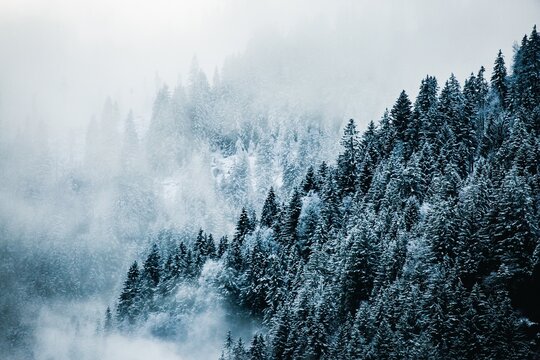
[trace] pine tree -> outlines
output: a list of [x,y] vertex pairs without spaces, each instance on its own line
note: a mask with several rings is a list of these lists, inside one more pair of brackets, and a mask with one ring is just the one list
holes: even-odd
[[262,138],[259,142],[256,149],[255,175],[257,187],[259,193],[257,199],[262,200],[267,195],[266,191],[272,186],[274,177],[270,176],[273,172],[276,148],[274,140],[271,134],[264,134]]
[[501,265],[499,271],[501,275],[515,281],[531,274],[533,265],[531,261],[533,253],[538,243],[538,228],[533,219],[531,204],[531,200],[530,189],[521,177],[517,175],[514,169],[505,178],[501,188],[498,191],[493,213],[495,226],[493,229],[492,237],[493,245],[497,252]]
[[356,129],[356,125],[353,119],[350,119],[346,127],[340,144],[343,146],[343,152],[338,159],[338,182],[342,194],[347,194],[351,193],[355,190],[357,181],[357,170],[359,154],[359,147],[358,132]]
[[419,148],[426,141],[433,142],[437,135],[439,126],[436,114],[438,97],[437,99],[438,85],[436,78],[428,75],[421,83],[419,92],[414,104],[413,113],[413,121],[408,129],[412,134],[407,137],[414,138],[416,130],[419,132],[418,136],[420,140]]
[[130,110],[125,123],[124,136],[122,147],[121,158],[121,164],[123,171],[129,174],[134,174],[138,170],[141,165],[140,162],[142,161],[141,156],[139,152],[139,142],[136,130],[134,121],[133,112]]
[[244,282],[246,285],[241,295],[242,301],[254,314],[261,314],[265,308],[268,289],[266,274],[266,257],[261,247],[260,241],[257,241],[253,247],[247,263],[247,269],[244,275],[245,279]]
[[238,243],[242,244],[244,240],[246,235],[249,233],[252,226],[247,212],[245,208],[242,208],[242,210],[238,221],[236,227],[235,236],[234,234],[233,242],[238,242]]
[[159,174],[167,174],[175,168],[176,163],[177,145],[176,138],[177,130],[174,122],[174,118],[172,110],[172,104],[170,92],[167,86],[163,86],[159,91],[154,102],[152,112],[152,116],[146,138],[146,146],[149,163],[152,169]]
[[230,360],[232,359],[233,351],[233,347],[234,343],[232,337],[231,331],[228,331],[226,337],[225,343],[224,343],[222,355],[226,360]]
[[488,354],[487,358],[523,359],[532,357],[531,344],[525,340],[523,328],[517,314],[511,305],[511,301],[506,291],[502,290],[495,290],[493,294],[487,299],[485,311],[486,317],[487,338],[484,340],[485,346],[485,350]]
[[511,94],[512,105],[515,110],[522,108],[529,111],[535,108],[540,103],[540,65],[538,60],[540,57],[540,37],[535,25],[529,37],[524,36],[520,47],[516,53],[513,66],[512,85],[512,96]]
[[491,266],[487,265],[488,253],[488,245],[481,234],[482,228],[487,214],[491,205],[489,190],[489,184],[482,174],[478,174],[467,188],[467,191],[462,191],[459,201],[456,207],[457,233],[457,238],[456,253],[457,251],[456,265],[459,275],[465,286],[469,288],[479,279],[480,275],[488,275],[484,272]]
[[329,343],[328,336],[330,332],[330,315],[329,304],[323,300],[316,308],[314,312],[313,311],[307,324],[309,336],[305,353],[305,359],[319,359],[324,358],[329,352]]
[[112,315],[109,305],[106,310],[105,317],[104,328],[104,332],[107,334],[111,332],[113,328],[113,322]]
[[321,190],[323,189],[326,184],[328,180],[328,166],[327,164],[324,160],[319,166],[317,173],[317,177],[316,177],[318,181],[317,187]]
[[370,187],[376,167],[380,157],[380,152],[378,140],[374,123],[370,122],[366,131],[362,137],[361,145],[363,156],[358,167],[358,190],[366,194]]
[[287,207],[286,218],[285,226],[282,233],[282,240],[288,245],[292,245],[296,243],[297,237],[297,228],[300,215],[302,208],[302,200],[300,192],[296,189],[295,189],[289,203]]
[[274,191],[272,186],[269,191],[263,206],[260,221],[261,226],[271,227],[277,219],[278,211],[278,205]]
[[141,288],[139,270],[136,260],[131,266],[128,272],[119,300],[117,307],[117,315],[118,323],[122,324],[125,322],[130,325],[134,324],[140,309],[138,307],[141,305],[137,302]]
[[339,206],[340,204],[340,200],[333,183],[331,183],[324,190],[322,194],[323,204],[321,211],[320,221],[327,226],[328,231],[335,229],[339,229],[341,226],[341,214]]
[[274,318],[274,323],[272,327],[272,359],[287,359],[286,355],[289,338],[291,330],[291,321],[289,312],[286,307],[282,307],[278,312]]
[[157,245],[154,243],[149,254],[146,259],[141,274],[141,289],[140,293],[141,307],[141,313],[144,318],[148,316],[149,312],[152,312],[156,310],[155,296],[157,292],[159,283],[162,279],[162,274],[161,259]]
[[511,108],[515,111],[524,111],[529,113],[539,105],[540,101],[540,68],[540,36],[536,30],[536,24],[528,38],[524,36],[521,42],[521,46],[517,50],[514,57],[513,72],[511,79],[511,85],[509,99],[511,102]]
[[191,64],[189,76],[188,91],[189,99],[188,112],[189,118],[191,121],[191,128],[194,134],[199,137],[202,137],[209,126],[211,103],[211,91],[209,83],[205,73],[200,69],[197,58],[194,57]]
[[228,240],[227,236],[224,236],[220,238],[220,239],[217,251],[217,257],[220,258],[225,254],[228,248]]
[[266,350],[264,339],[261,334],[257,334],[253,337],[249,351],[249,355],[248,359],[251,360],[263,360],[267,359]]
[[365,222],[358,230],[351,234],[347,242],[344,265],[342,270],[341,289],[343,300],[343,310],[344,314],[349,312],[355,314],[360,302],[367,299],[370,295],[377,265],[377,250],[375,241],[366,228],[362,230],[363,226],[370,226]]
[[225,261],[227,266],[232,269],[239,271],[243,269],[244,264],[244,260],[242,254],[242,249],[240,241],[233,241],[229,246],[227,251],[225,254]]
[[165,263],[162,274],[162,282],[168,283],[167,288],[170,284],[170,282],[175,280],[178,278],[179,274],[178,262],[176,261],[175,260],[175,255],[171,254],[169,254]]
[[480,150],[480,154],[485,157],[493,157],[496,153],[498,149],[502,146],[505,139],[508,135],[509,131],[507,123],[507,117],[488,117],[485,131],[483,135],[482,142]]
[[191,259],[188,253],[188,250],[183,241],[178,246],[178,248],[174,256],[175,267],[178,272],[178,276],[189,277],[191,271],[190,264]]
[[336,338],[333,344],[330,349],[330,358],[338,360],[345,360],[349,359],[349,353],[351,348],[350,341],[351,343],[352,327],[353,319],[350,314],[347,314],[347,319],[338,329]]
[[207,238],[206,239],[206,247],[205,245],[206,250],[206,254],[209,258],[214,259],[216,256],[216,248],[213,236],[212,234],[208,234]]
[[249,161],[247,152],[241,140],[239,139],[236,144],[236,154],[233,165],[229,171],[229,175],[223,183],[223,190],[228,199],[237,207],[241,206],[247,203],[250,191],[249,176]]
[[390,113],[391,118],[393,127],[396,129],[397,140],[402,141],[406,141],[406,132],[409,127],[412,113],[412,104],[408,96],[404,90],[400,94],[395,104]]
[[161,275],[161,259],[157,245],[153,244],[150,252],[144,264],[142,275],[142,279],[149,281],[149,285],[155,289],[160,281]]
[[500,49],[494,64],[491,80],[491,87],[496,95],[499,102],[503,108],[506,108],[507,104],[508,87],[507,72],[503,55]]
[[455,217],[455,210],[452,204],[448,201],[439,201],[435,206],[427,222],[426,231],[427,235],[431,242],[432,249],[438,261],[441,262],[446,258],[455,259],[457,247],[457,225],[454,221]]
[[197,253],[204,258],[208,255],[207,246],[207,237],[205,233],[200,228],[195,241],[194,248],[196,252]]
[[462,130],[458,128],[462,121],[463,113],[464,100],[459,83],[454,74],[451,74],[451,77],[446,82],[440,94],[438,108],[441,118],[444,124],[448,124],[453,131],[457,134],[462,133]]
[[315,176],[314,170],[312,166],[310,166],[307,171],[305,178],[302,183],[302,191],[303,195],[307,195],[310,191],[318,191],[318,187],[317,180]]
[[232,359],[235,360],[246,360],[248,359],[247,355],[248,355],[242,340],[240,337],[234,346],[232,352]]

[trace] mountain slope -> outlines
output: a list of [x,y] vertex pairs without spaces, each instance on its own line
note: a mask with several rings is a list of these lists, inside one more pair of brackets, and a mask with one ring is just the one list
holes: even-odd
[[390,111],[360,135],[353,120],[346,125],[341,141],[342,151],[334,164],[312,163],[304,170],[305,178],[280,199],[270,188],[258,218],[252,210],[242,209],[233,236],[217,238],[201,230],[198,234],[186,235],[170,229],[158,233],[143,262],[132,264],[113,313],[107,312],[105,332],[135,332],[145,330],[156,336],[173,339],[184,338],[194,315],[206,311],[197,307],[205,302],[193,300],[193,292],[208,291],[223,308],[231,324],[254,321],[260,326],[248,344],[228,334],[223,350],[222,359],[404,359],[533,358],[538,357],[540,266],[540,37],[535,27],[529,36],[525,36],[515,54],[511,75],[507,75],[503,55],[499,53],[489,82],[483,67],[461,84],[453,75],[439,88],[436,78],[426,76],[413,103],[403,91]]

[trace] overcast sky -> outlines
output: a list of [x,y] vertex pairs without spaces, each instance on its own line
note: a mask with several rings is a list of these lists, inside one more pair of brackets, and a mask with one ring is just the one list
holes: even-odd
[[285,49],[312,54],[313,62],[308,68],[315,80],[322,73],[337,73],[332,78],[341,80],[332,88],[355,89],[365,95],[363,116],[377,119],[385,106],[389,106],[403,88],[415,95],[420,79],[428,73],[438,76],[441,83],[453,71],[461,79],[481,65],[490,68],[498,49],[502,48],[509,62],[512,57],[512,44],[530,31],[534,23],[540,19],[540,0],[370,1],[321,1],[317,0],[283,1],[217,0],[1,0],[0,9],[0,120],[16,123],[33,113],[53,126],[69,127],[75,124],[86,124],[92,113],[98,113],[106,96],[111,96],[119,102],[124,112],[131,107],[142,113],[148,110],[158,78],[173,85],[181,74],[183,78],[195,53],[201,65],[210,74],[230,56],[243,54],[250,43],[264,48],[264,34],[271,34],[287,41],[287,48],[274,45],[277,52]]

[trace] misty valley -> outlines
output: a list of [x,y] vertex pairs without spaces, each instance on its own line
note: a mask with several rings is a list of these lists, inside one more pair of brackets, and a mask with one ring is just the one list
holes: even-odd
[[165,359],[265,360],[272,359],[540,359],[540,37],[535,26],[507,54],[495,48],[489,70],[482,66],[461,80],[453,73],[443,80],[430,75],[418,79],[414,95],[400,90],[377,121],[344,117],[324,102],[338,102],[344,89],[308,102],[293,101],[283,93],[304,90],[308,85],[290,74],[286,63],[261,72],[251,54],[233,56],[210,76],[194,57],[187,77],[169,85],[157,78],[148,115],[108,96],[79,136],[75,131],[60,139],[37,111],[16,127],[0,118],[0,359]]

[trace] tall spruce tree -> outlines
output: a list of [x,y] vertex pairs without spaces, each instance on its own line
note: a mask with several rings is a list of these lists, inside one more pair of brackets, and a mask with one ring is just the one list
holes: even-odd
[[395,104],[390,113],[393,125],[396,131],[397,140],[401,141],[405,141],[407,136],[407,131],[410,125],[411,118],[412,112],[412,104],[408,96],[404,90],[400,94]]
[[236,226],[236,230],[234,235],[233,242],[238,242],[241,244],[244,240],[245,236],[250,232],[252,225],[251,226],[251,221],[245,208],[242,208],[242,210],[238,221]]
[[494,64],[491,80],[491,86],[499,102],[504,109],[507,105],[508,87],[507,70],[506,68],[503,54],[501,50],[499,51]]
[[139,268],[136,260],[129,269],[117,306],[117,319],[119,324],[122,325],[126,323],[130,325],[134,324],[140,309],[139,308],[140,304],[138,302],[139,296],[141,289]]
[[279,210],[278,207],[278,203],[276,200],[276,195],[272,186],[269,191],[263,206],[261,214],[260,221],[261,226],[270,227],[272,226],[274,222],[278,220],[277,218]]
[[353,119],[350,119],[346,127],[340,144],[343,146],[343,150],[338,159],[338,180],[341,194],[349,194],[355,191],[357,181],[357,170],[359,155],[359,145],[358,132],[356,129],[356,125]]

